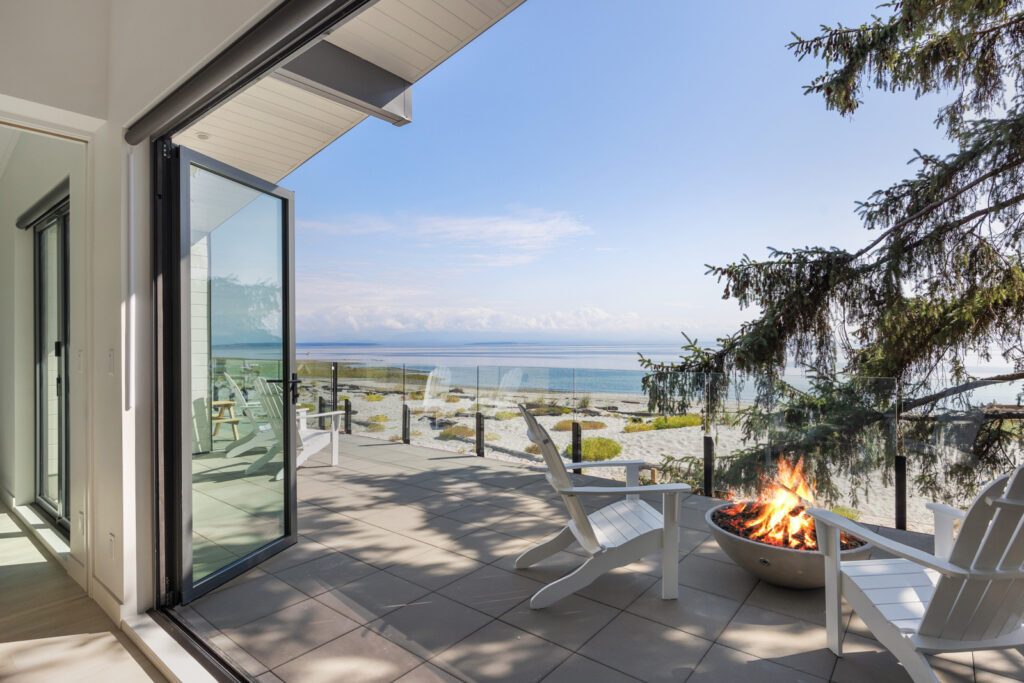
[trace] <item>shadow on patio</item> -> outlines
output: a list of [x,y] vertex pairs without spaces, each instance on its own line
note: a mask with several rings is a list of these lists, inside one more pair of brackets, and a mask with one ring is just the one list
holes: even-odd
[[[343,437],[339,467],[330,467],[327,454],[320,453],[299,470],[299,543],[223,587],[181,609],[182,616],[241,667],[261,681],[584,681],[905,681],[907,675],[858,620],[847,615],[846,654],[839,662],[825,646],[823,591],[790,591],[757,581],[729,560],[705,531],[703,514],[715,501],[695,495],[683,498],[678,601],[662,601],[659,592],[660,557],[654,556],[604,576],[582,592],[542,611],[529,610],[528,599],[537,589],[580,565],[582,557],[568,551],[527,570],[513,569],[515,555],[565,524],[564,509],[540,473],[503,462],[356,437]],[[942,676],[952,681],[1007,681],[1024,679],[1024,658],[1014,651],[953,655],[938,660]],[[904,541],[930,549],[930,537],[882,529]],[[660,495],[647,500],[658,508]],[[598,507],[609,501],[585,501]]]

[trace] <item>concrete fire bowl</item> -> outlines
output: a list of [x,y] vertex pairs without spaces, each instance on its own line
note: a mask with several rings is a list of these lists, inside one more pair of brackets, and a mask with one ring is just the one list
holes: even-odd
[[[742,537],[724,529],[713,521],[713,514],[717,511],[735,504],[735,502],[727,502],[707,510],[706,523],[720,547],[734,562],[762,580],[780,586],[799,589],[821,588],[825,585],[824,570],[824,554],[815,550],[801,550],[770,545]],[[841,551],[841,561],[867,560],[874,546],[866,543],[862,547]]]

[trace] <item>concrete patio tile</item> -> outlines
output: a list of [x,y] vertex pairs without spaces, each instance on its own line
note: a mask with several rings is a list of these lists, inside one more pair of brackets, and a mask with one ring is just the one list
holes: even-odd
[[645,681],[685,681],[711,646],[712,642],[670,627],[627,613],[622,613],[577,651],[581,655]]
[[492,565],[485,566],[445,586],[439,592],[447,597],[492,616],[497,617],[511,609],[542,588],[543,584],[498,568]]
[[727,626],[741,607],[741,603],[724,597],[684,586],[679,586],[679,597],[675,600],[662,600],[661,595],[661,586],[659,581],[625,609],[628,612],[665,625],[682,630],[709,640],[715,640]]
[[342,553],[324,548],[326,552],[314,560],[276,573],[277,577],[312,597],[378,571],[372,566]]
[[502,532],[528,540],[536,542],[560,531],[565,525],[565,520],[561,518],[555,519],[548,519],[526,514],[517,514],[512,517],[502,520],[498,526]]
[[387,571],[411,582],[432,590],[436,590],[486,565],[463,555],[457,554],[441,548],[433,548],[424,553],[413,556],[390,566]]
[[[760,581],[746,600],[745,604],[773,611],[824,626],[825,622],[825,606],[824,589],[815,589],[801,590],[784,588]],[[843,629],[848,625],[853,611],[844,600],[843,605]]]
[[221,630],[240,626],[307,599],[307,595],[272,575],[265,574],[237,584],[230,584],[223,590],[209,594],[202,599],[192,603],[192,607],[209,622]]
[[739,601],[745,600],[759,581],[743,569],[734,564],[721,562],[689,554],[679,564],[679,583],[684,585],[720,595]]
[[1010,678],[1016,680],[1024,680],[1024,654],[1012,649],[1000,650],[978,651],[973,654],[973,660],[979,682],[981,681],[983,675],[993,674]]
[[420,525],[413,528],[400,531],[399,533],[413,538],[417,541],[438,547],[446,548],[451,545],[458,539],[481,528],[477,526],[441,516],[432,516]]
[[508,556],[518,555],[531,545],[528,541],[512,536],[488,529],[479,529],[454,540],[444,548],[484,563],[491,563]]
[[620,610],[624,609],[655,584],[660,585],[660,578],[636,571],[627,567],[620,567],[601,576],[576,594],[616,608]]
[[435,593],[427,595],[383,616],[366,626],[421,657],[429,658],[441,652],[491,621],[491,617]]
[[273,673],[268,671],[258,676],[254,679],[259,683],[283,683],[280,678]]
[[443,652],[434,659],[433,663],[461,679],[469,681],[538,681],[572,655],[570,651],[507,624],[495,620]]
[[707,524],[705,518],[705,511],[692,507],[682,507],[680,517],[680,526],[702,531],[707,531]]
[[269,573],[274,574],[319,558],[334,551],[304,535],[299,535],[296,544],[277,554],[260,564],[260,568]]
[[605,666],[592,660],[577,654],[574,654],[543,679],[543,683],[628,683],[638,680],[623,673]]
[[429,591],[422,587],[411,583],[379,569],[374,573],[351,582],[340,588],[318,595],[317,600],[343,615],[360,623],[364,624],[374,620],[390,612],[405,606],[426,595]]
[[826,634],[823,626],[771,611],[744,604],[719,637],[718,642],[726,646],[819,677],[828,678],[835,664],[836,658],[826,646]]
[[577,595],[571,595],[541,610],[530,609],[528,599],[501,616],[501,620],[569,649],[576,650],[619,614],[619,610]]
[[1004,676],[980,669],[975,671],[975,683],[1019,683],[1022,679],[1018,677],[1012,677]]
[[774,663],[740,651],[731,649],[720,644],[715,644],[704,657],[691,677],[687,679],[688,683],[827,683],[827,678],[815,676]]
[[389,683],[420,665],[423,660],[366,628],[358,628],[276,668],[273,672],[286,683],[335,683],[342,680],[348,683]]
[[224,633],[247,652],[271,669],[305,653],[343,634],[356,628],[358,624],[315,600],[309,599],[237,628],[227,629]]
[[449,512],[443,516],[459,521],[480,526],[489,526],[504,520],[513,514],[510,510],[480,502],[473,502]]
[[267,672],[267,667],[226,635],[206,620],[190,606],[179,607],[173,610],[202,638],[210,643],[233,663],[251,676],[257,676]]
[[401,677],[395,683],[460,683],[460,679],[453,676],[429,663],[424,663]]
[[722,550],[716,540],[708,534],[708,537],[694,547],[691,554],[708,559],[713,559],[722,562],[726,562],[731,564],[735,564],[731,558]]
[[[883,646],[876,641],[848,633],[843,640],[843,657],[839,658],[832,674],[832,680],[836,683],[860,683],[864,681],[875,683],[905,683],[911,679],[895,657]],[[932,667],[940,681],[944,683],[969,683],[975,680],[973,669],[969,666],[943,659],[931,658]]]

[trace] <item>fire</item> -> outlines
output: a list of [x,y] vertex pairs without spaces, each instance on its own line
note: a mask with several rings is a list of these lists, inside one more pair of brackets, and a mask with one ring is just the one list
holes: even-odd
[[817,545],[813,520],[806,512],[806,506],[813,503],[815,498],[813,489],[804,475],[804,463],[802,457],[795,464],[783,459],[778,460],[778,472],[776,478],[763,488],[757,501],[740,502],[721,510],[719,525],[728,530],[750,539],[777,546],[816,551]]

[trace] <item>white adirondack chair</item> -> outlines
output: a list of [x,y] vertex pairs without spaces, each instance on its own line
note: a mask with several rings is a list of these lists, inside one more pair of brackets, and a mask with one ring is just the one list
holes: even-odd
[[[564,549],[576,541],[590,557],[579,568],[539,590],[530,601],[531,608],[538,609],[546,607],[588,585],[605,573],[617,567],[630,564],[658,550],[662,550],[662,599],[678,598],[678,572],[679,522],[681,494],[691,490],[687,484],[639,486],[639,470],[645,461],[611,461],[587,463],[586,467],[625,467],[627,472],[627,487],[574,487],[566,471],[580,465],[563,461],[547,432],[521,403],[519,407],[527,424],[529,439],[540,448],[548,469],[546,478],[562,498],[570,517],[569,524],[556,534],[522,553],[514,562],[517,569],[526,568]],[[588,515],[577,497],[587,495],[610,495],[624,498]],[[662,493],[664,515],[639,499],[639,493]]]
[[[341,428],[341,420],[345,410],[311,414],[304,413],[297,416],[296,467],[301,466],[311,456],[329,443],[331,447],[332,457],[332,466],[338,466],[338,433]],[[252,474],[260,469],[281,451],[284,441],[283,401],[280,390],[272,386],[263,378],[258,378],[256,384],[258,395],[274,434],[274,443],[270,449],[246,468],[246,474]],[[314,429],[308,426],[307,420],[322,417],[331,417],[331,428],[327,430]],[[274,476],[279,481],[283,476],[284,466]]]
[[[935,516],[935,556],[878,535],[841,516],[819,509],[809,510],[816,524],[818,542],[826,557],[826,620],[829,649],[842,656],[841,601],[844,597],[878,639],[897,657],[915,683],[938,683],[925,654],[1014,648],[1024,652],[1024,527],[1020,524],[1024,513],[1024,466],[989,483],[966,513],[941,504],[928,504]],[[839,551],[840,530],[870,542],[898,558],[840,563]],[[954,522],[961,521],[961,528],[954,540]]]
[[249,432],[240,439],[234,442],[225,455],[226,458],[234,458],[261,447],[267,448],[272,447],[276,440],[275,434],[270,424],[257,418],[253,409],[255,404],[262,408],[260,400],[248,401],[235,380],[228,374],[224,372],[224,378],[230,391],[234,396],[235,405],[241,408],[243,418],[250,426]]

